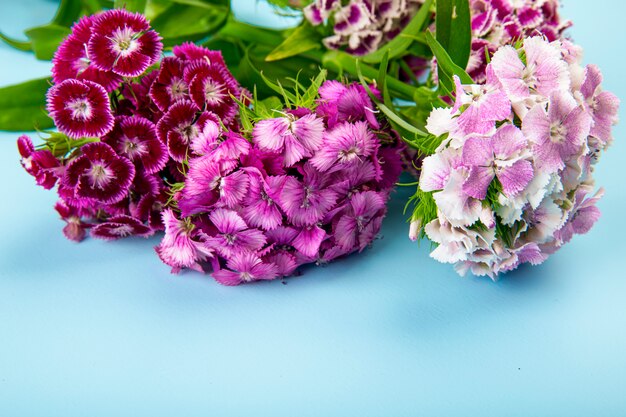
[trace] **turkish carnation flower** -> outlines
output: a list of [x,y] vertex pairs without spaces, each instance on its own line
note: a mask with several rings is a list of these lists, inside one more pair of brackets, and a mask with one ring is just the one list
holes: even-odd
[[382,45],[395,37],[411,19],[423,2],[419,0],[375,0],[371,1],[357,0],[351,0],[343,3],[337,0],[315,0],[304,8],[304,16],[313,26],[332,23],[333,34],[322,40],[329,49],[344,49],[349,53],[356,55],[363,55],[375,51]]
[[124,77],[136,77],[143,73],[160,58],[162,47],[160,36],[152,29],[144,16],[138,13],[132,13],[122,9],[114,9],[94,16],[92,32],[88,45],[88,53],[95,67],[103,71],[109,71]]
[[[233,110],[238,106],[230,94],[241,96],[243,92],[228,70],[220,52],[188,44],[174,47],[174,56],[159,61],[162,49],[159,35],[151,30],[147,21],[143,16],[122,10],[108,10],[97,15],[82,17],[56,52],[52,68],[54,84],[48,93],[48,111],[60,132],[43,136],[44,143],[36,148],[28,137],[20,137],[17,142],[21,165],[44,188],[50,189],[56,186],[59,199],[55,207],[66,224],[63,231],[68,239],[79,242],[88,235],[107,240],[136,236],[146,237],[165,229],[163,212],[172,202],[172,184],[183,181],[188,159],[210,153],[221,158],[236,158],[250,147],[249,141],[237,136]],[[211,107],[208,99],[190,95],[190,84],[201,77],[205,84],[214,79],[227,85],[218,107]],[[193,267],[193,263],[174,261],[164,244],[162,254],[177,268]],[[224,189],[238,188],[237,175],[224,181]],[[233,204],[232,193],[228,193],[223,200],[225,205]],[[235,132],[224,132],[222,126],[231,124]],[[208,74],[203,73],[206,65],[211,68]],[[207,110],[216,110],[221,116]],[[199,238],[194,231],[193,239]]]
[[60,131],[75,139],[86,137],[98,137],[107,133],[113,128],[114,118],[111,111],[109,98],[105,89],[100,85],[90,81],[81,81],[74,79],[68,79],[52,87],[48,93],[48,111]]
[[68,79],[86,80],[91,81],[102,86],[109,92],[118,88],[122,80],[121,76],[111,71],[101,69],[95,66],[90,57],[88,49],[89,40],[91,39],[95,16],[83,16],[72,28],[72,32],[60,45],[54,55],[52,71],[53,81],[58,84]]
[[[454,264],[459,274],[487,275],[494,278],[525,263],[540,264],[577,234],[587,233],[600,216],[596,203],[604,192],[594,194],[593,168],[600,153],[612,141],[611,128],[617,121],[618,100],[612,93],[601,90],[601,74],[596,66],[581,67],[577,57],[572,57],[572,45],[565,41],[550,42],[542,37],[525,38],[519,49],[507,45],[499,49],[486,69],[487,78],[484,84],[462,85],[457,77],[457,102],[454,107],[433,110],[427,124],[428,131],[443,140],[436,153],[424,158],[419,184],[421,198],[412,220],[410,238],[417,239],[421,225],[426,236],[437,245],[430,255],[441,262]],[[475,100],[464,99],[469,91]]]
[[[340,88],[335,82],[327,81],[319,91],[337,90],[337,94],[326,94],[312,108],[282,109],[278,113],[284,116],[274,118],[262,117],[254,122],[251,130],[242,132],[224,131],[208,123],[194,143],[183,188],[175,197],[182,217],[199,236],[181,249],[184,254],[192,253],[188,246],[201,245],[205,251],[184,262],[193,268],[201,264],[219,282],[226,285],[235,285],[252,281],[273,279],[294,274],[299,266],[310,263],[323,263],[365,248],[371,244],[380,230],[388,198],[400,172],[400,143],[387,125],[372,117],[373,113],[349,108],[342,98],[347,91],[360,92],[351,85]],[[161,257],[166,263],[176,269],[184,263]],[[345,117],[338,118],[330,108],[341,109]]]

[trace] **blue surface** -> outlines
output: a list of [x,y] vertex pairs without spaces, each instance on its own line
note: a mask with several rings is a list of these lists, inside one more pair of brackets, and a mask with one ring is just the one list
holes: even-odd
[[[408,189],[396,194],[380,240],[369,251],[323,268],[309,268],[301,278],[232,288],[223,287],[196,273],[171,276],[152,251],[157,239],[106,243],[91,239],[77,246],[61,236],[61,224],[53,210],[54,194],[39,188],[19,166],[13,134],[0,133],[0,174],[3,182],[0,209],[0,416],[270,416],[274,417],[311,416],[626,416],[626,255],[624,163],[626,156],[626,122],[616,130],[616,143],[598,167],[597,179],[608,191],[600,206],[605,215],[590,235],[576,239],[541,267],[521,269],[495,284],[485,279],[459,278],[451,269],[428,258],[428,245],[417,246],[406,238],[407,228],[401,212]],[[623,22],[626,5],[619,1],[565,0],[564,14],[577,22],[572,36],[587,49],[587,61],[599,64],[606,75],[606,87],[626,100],[626,89],[623,80],[625,32]],[[23,28],[46,21],[54,13],[54,2],[0,0],[0,29],[17,37]],[[2,46],[0,50],[0,86],[45,75],[50,65]],[[257,12],[253,0],[237,2],[238,13],[251,20]]]

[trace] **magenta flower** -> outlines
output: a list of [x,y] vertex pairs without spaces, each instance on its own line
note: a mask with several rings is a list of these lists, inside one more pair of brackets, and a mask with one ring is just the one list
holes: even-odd
[[593,123],[590,134],[597,139],[604,145],[608,144],[612,142],[612,127],[617,123],[620,100],[611,92],[602,91],[601,86],[603,78],[599,68],[594,65],[588,65],[585,70],[585,77],[581,89],[581,93],[584,100],[584,105],[588,112],[592,115]]
[[229,259],[227,263],[228,269],[223,269],[213,272],[213,277],[219,282],[224,285],[233,286],[249,282],[260,280],[270,280],[276,278],[279,273],[275,264],[265,263],[255,254],[251,252],[241,252]]
[[212,250],[206,247],[204,243],[197,239],[201,236],[195,227],[188,222],[177,219],[172,210],[167,209],[162,212],[163,222],[165,226],[165,234],[161,242],[155,249],[161,260],[166,264],[172,267],[172,273],[179,273],[183,268],[189,268],[202,272],[203,270],[200,263],[205,261],[213,256]]
[[122,9],[114,9],[102,13],[94,17],[91,37],[88,44],[88,53],[95,67],[103,71],[111,71],[121,76],[128,77],[137,77],[146,71],[149,67],[157,62],[161,54],[162,48],[161,40],[158,34],[152,30],[144,16],[138,13],[131,13]]
[[470,196],[481,200],[486,197],[487,190],[493,179],[497,177],[501,184],[505,195],[509,197],[513,197],[524,189],[530,182],[534,174],[532,163],[524,158],[523,152],[527,147],[527,141],[522,132],[516,127],[512,125],[505,125],[500,128],[493,137],[487,138],[474,137],[468,140],[463,147],[463,164],[471,169],[469,176],[463,185],[463,191]]
[[243,219],[235,211],[226,209],[216,209],[211,212],[209,216],[210,220],[217,230],[216,234],[207,240],[207,244],[223,256],[228,257],[238,252],[247,251],[256,251],[261,249],[266,243],[266,238],[262,231],[253,228],[249,228]]
[[73,25],[71,34],[61,43],[54,56],[53,61],[52,74],[54,83],[58,84],[68,79],[86,80],[91,81],[104,87],[108,93],[118,88],[122,80],[122,77],[110,71],[104,71],[96,67],[92,62],[89,56],[87,46],[91,37],[93,24],[96,17],[92,16],[84,16],[78,22]]
[[324,125],[323,121],[314,114],[309,114],[297,119],[293,116],[289,114],[285,117],[262,120],[255,125],[253,132],[253,139],[260,149],[279,153],[284,155],[285,166],[290,167],[304,158],[311,157],[322,146],[323,140]]
[[73,191],[74,197],[109,204],[118,202],[126,196],[135,175],[135,167],[129,160],[116,154],[110,146],[104,143],[90,143],[81,148],[82,155],[73,160],[67,167],[62,182],[64,186]]
[[254,227],[258,227],[264,230],[273,230],[282,224],[283,215],[275,201],[276,197],[280,192],[284,183],[284,177],[265,177],[257,170],[250,169],[248,178],[250,179],[248,195],[246,199],[247,206],[243,209],[243,216],[248,224]]
[[380,127],[376,117],[374,106],[367,92],[364,87],[358,84],[352,84],[347,86],[337,81],[326,81],[320,88],[320,95],[317,112],[328,120],[327,126],[332,129],[337,123],[345,121],[355,122],[366,119],[372,128],[377,129]]
[[287,216],[291,223],[297,226],[304,226],[313,225],[321,220],[330,209],[335,205],[338,195],[329,185],[330,178],[317,171],[312,165],[306,164],[303,168],[303,179],[301,181],[291,176],[285,176],[283,186],[278,198],[278,202],[281,208]]
[[110,218],[105,222],[97,225],[92,228],[90,233],[92,237],[94,237],[105,240],[115,240],[130,236],[136,236],[147,237],[153,234],[152,229],[135,218],[124,215],[121,215]]
[[555,172],[564,168],[566,160],[581,151],[589,134],[593,120],[589,114],[581,107],[577,105],[570,93],[555,93],[550,98],[548,106],[548,112],[544,111],[544,106],[539,104],[532,108],[523,120],[523,133],[534,143],[533,148],[538,157],[537,164],[539,168],[549,172]]
[[150,89],[150,97],[161,111],[166,112],[172,104],[182,100],[189,100],[189,87],[187,83],[184,79],[184,73],[185,65],[183,61],[175,57],[165,57],[161,63],[161,67],[155,80]]
[[337,170],[342,170],[371,156],[377,151],[378,144],[368,126],[365,122],[359,122],[353,123],[346,122],[339,125],[325,135],[323,144],[321,148],[310,161],[313,166],[322,172],[328,171],[331,167],[335,166]]
[[72,138],[77,139],[85,137],[100,137],[107,133],[113,128],[114,120],[110,107],[109,98],[105,89],[100,85],[90,81],[81,81],[69,79],[59,84],[54,86],[48,91],[47,98],[48,103],[47,108],[49,113],[59,130]]
[[20,161],[22,166],[29,174],[35,178],[38,185],[48,190],[54,187],[58,179],[62,169],[59,162],[49,150],[45,149],[36,151],[30,137],[23,135],[18,138],[17,144],[21,159]]
[[75,242],[80,242],[86,237],[86,229],[92,228],[92,225],[85,222],[81,219],[81,216],[78,210],[69,205],[64,200],[59,200],[54,207],[61,217],[66,223],[65,227],[63,229],[63,233],[66,238]]
[[146,119],[139,116],[130,117],[122,116],[118,118],[115,128],[103,138],[103,142],[107,143],[116,150],[118,154],[124,156],[142,168],[148,174],[156,173],[162,170],[165,166],[168,159],[167,149],[163,143],[157,139],[156,129],[153,123]]
[[216,116],[211,113],[206,112],[202,112],[190,101],[185,100],[174,103],[157,124],[157,133],[160,140],[166,144],[171,158],[178,162],[184,161],[189,155],[189,147],[202,133],[207,123],[218,123]]
[[385,211],[385,205],[386,197],[374,191],[366,191],[360,193],[354,194],[347,205],[345,214],[343,214],[337,222],[334,230],[338,245],[344,250],[349,250],[355,246],[362,250],[371,243],[376,231],[381,225],[374,223],[379,217],[382,221],[381,212]]
[[210,50],[190,42],[186,42],[182,44],[175,46],[172,51],[175,56],[183,60],[188,61],[202,60],[212,64],[218,64],[225,67],[227,67],[220,50]]

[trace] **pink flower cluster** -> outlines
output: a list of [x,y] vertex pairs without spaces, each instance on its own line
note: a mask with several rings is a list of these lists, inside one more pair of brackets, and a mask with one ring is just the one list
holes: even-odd
[[70,35],[63,41],[54,58],[53,74],[54,86],[48,91],[48,111],[59,131],[40,149],[35,149],[31,140],[24,136],[17,141],[24,168],[45,188],[50,189],[58,184],[59,201],[55,207],[67,225],[63,231],[70,240],[81,241],[89,228],[91,236],[109,240],[129,236],[148,236],[164,228],[161,212],[169,197],[170,185],[182,179],[183,162],[197,151],[190,146],[194,140],[219,124],[232,126],[239,105],[231,96],[241,96],[242,90],[227,69],[220,53],[188,44],[173,48],[174,56],[160,60],[162,49],[159,35],[152,30],[143,16],[122,10],[111,10],[92,16],[84,17],[76,23]]
[[284,109],[276,113],[277,117],[265,117],[255,120],[253,130],[240,133],[221,128],[209,120],[190,145],[194,153],[189,159],[189,168],[182,188],[175,197],[180,215],[171,210],[164,211],[165,237],[157,249],[160,258],[176,272],[184,268],[212,271],[212,276],[222,284],[231,285],[292,275],[300,265],[316,262],[323,263],[368,247],[379,232],[390,193],[400,174],[400,141],[387,128],[383,129],[372,110],[373,106],[364,88],[358,84],[346,85],[336,81],[327,81],[321,86],[315,109],[304,108]]
[[[581,67],[581,50],[567,41],[549,41],[540,37],[530,37],[517,49],[512,46],[500,47],[486,68],[486,83],[462,85],[456,77],[456,101],[453,107],[434,109],[429,118],[427,128],[433,134],[442,137],[443,141],[435,154],[423,161],[419,188],[426,193],[431,193],[438,215],[425,225],[425,234],[438,246],[430,255],[440,262],[455,264],[457,272],[495,277],[524,263],[539,264],[578,234],[587,233],[600,216],[596,204],[603,191],[594,194],[593,170],[599,156],[612,142],[612,127],[617,121],[619,101],[614,94],[601,90],[602,75],[596,66]],[[415,239],[424,219],[415,217],[410,236]]]
[[550,41],[555,41],[562,38],[564,31],[571,26],[571,22],[561,20],[558,10],[560,6],[558,0],[470,0],[470,5],[472,32],[472,40],[471,55],[467,70],[475,82],[483,84],[486,80],[485,70],[487,65],[487,54],[492,55],[501,46],[510,44],[525,37],[538,36],[544,36]]
[[344,6],[340,0],[315,0],[304,9],[304,17],[315,26],[333,21],[333,34],[322,41],[330,49],[344,49],[349,53],[356,55],[363,55],[375,51],[381,46],[398,35],[418,10],[422,0],[351,0]]

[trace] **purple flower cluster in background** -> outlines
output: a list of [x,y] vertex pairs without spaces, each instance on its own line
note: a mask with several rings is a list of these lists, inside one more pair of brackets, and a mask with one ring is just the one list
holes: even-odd
[[304,17],[315,26],[332,21],[333,34],[322,41],[330,49],[344,49],[349,53],[356,55],[363,55],[375,51],[381,46],[399,34],[419,8],[423,0],[351,0],[344,4],[339,0],[315,0],[304,9]]
[[63,231],[70,240],[81,241],[89,228],[91,236],[109,240],[129,236],[148,236],[164,228],[161,212],[169,197],[169,184],[182,180],[183,162],[197,151],[189,146],[197,137],[206,135],[220,123],[231,126],[239,105],[230,95],[240,97],[242,90],[227,69],[220,53],[188,44],[173,48],[174,55],[159,62],[162,50],[160,38],[142,15],[120,10],[111,10],[96,15],[84,17],[74,25],[72,32],[62,43],[53,60],[53,86],[48,93],[48,111],[60,133],[52,134],[43,147],[36,149],[30,139],[24,135],[17,141],[24,168],[47,190],[58,184],[59,201],[55,207],[67,225]]
[[[580,63],[581,51],[566,40],[550,42],[541,37],[525,38],[519,48],[504,46],[496,52],[486,70],[486,82],[463,86],[456,77],[456,104],[451,108],[434,109],[429,118],[427,128],[432,134],[443,137],[443,142],[435,154],[423,161],[419,187],[423,192],[432,194],[437,214],[435,219],[424,225],[426,235],[438,246],[430,255],[437,261],[454,264],[458,272],[495,277],[524,263],[539,264],[578,234],[587,233],[601,215],[595,205],[603,191],[594,194],[593,168],[599,156],[612,142],[611,128],[617,121],[619,101],[612,93],[601,90],[602,77],[598,68],[592,65],[583,68]],[[410,237],[416,238],[423,219],[415,218]]]
[[220,128],[208,121],[201,133],[191,141],[192,154],[183,187],[175,197],[181,216],[168,209],[163,214],[166,227],[165,237],[157,249],[160,258],[176,272],[184,268],[212,271],[212,276],[222,284],[233,285],[256,280],[267,280],[292,275],[301,264],[324,263],[367,247],[379,233],[386,210],[386,203],[401,171],[399,155],[401,148],[399,139],[387,128],[382,128],[373,111],[373,105],[362,86],[354,84],[348,86],[336,81],[327,81],[320,88],[316,106],[309,108],[284,109],[276,113],[277,117],[266,117],[256,120],[251,132],[239,133]]

